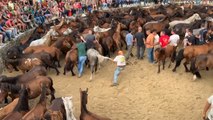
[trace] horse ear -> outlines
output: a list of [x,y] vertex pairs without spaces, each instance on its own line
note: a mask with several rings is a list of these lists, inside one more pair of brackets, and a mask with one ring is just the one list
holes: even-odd
[[82,92],[82,90],[83,89],[79,88],[79,91]]
[[86,92],[88,92],[88,88],[86,88]]

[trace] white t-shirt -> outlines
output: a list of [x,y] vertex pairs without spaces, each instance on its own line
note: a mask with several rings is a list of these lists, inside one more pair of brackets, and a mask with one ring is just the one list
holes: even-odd
[[211,96],[207,99],[207,100],[210,105],[211,103],[211,107],[208,113],[208,116],[209,120],[213,120],[213,95]]
[[171,35],[169,39],[170,43],[170,45],[174,46],[178,46],[177,45],[180,39],[180,36],[178,34],[174,34],[172,35]]
[[159,38],[160,38],[158,34],[157,33],[154,37],[154,42],[155,44],[159,42]]
[[117,66],[125,66],[126,65],[126,61],[124,56],[122,55],[118,55],[118,57],[117,55],[113,61],[117,62]]

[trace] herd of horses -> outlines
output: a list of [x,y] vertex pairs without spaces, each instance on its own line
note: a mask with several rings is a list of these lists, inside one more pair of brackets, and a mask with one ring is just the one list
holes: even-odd
[[[62,55],[65,59],[64,70],[63,74],[65,75],[67,71],[71,71],[72,76],[75,75],[73,68],[77,66],[78,58],[76,44],[82,36],[85,37],[92,28],[95,32],[95,35],[98,42],[95,45],[95,49],[88,49],[87,54],[88,58],[87,65],[90,66],[91,74],[90,79],[93,79],[93,75],[102,62],[108,59],[118,50],[127,49],[125,37],[129,30],[134,34],[139,26],[143,26],[143,31],[155,29],[158,33],[166,28],[176,30],[182,39],[185,32],[185,28],[200,29],[202,23],[206,23],[208,27],[212,27],[213,21],[201,18],[213,17],[212,6],[194,6],[190,4],[178,5],[170,4],[166,6],[157,6],[153,8],[144,8],[138,7],[117,9],[113,9],[110,11],[94,11],[83,17],[69,18],[60,18],[57,25],[44,25],[38,26],[27,40],[21,41],[19,45],[12,47],[6,51],[4,63],[9,72],[18,71],[20,70],[24,73],[13,77],[9,77],[4,75],[0,75],[0,102],[4,102],[8,103],[8,96],[12,98],[12,102],[0,110],[0,119],[7,120],[30,120],[46,119],[49,120],[75,120],[72,108],[72,97],[67,97],[55,98],[55,90],[53,86],[54,82],[51,77],[47,76],[47,70],[52,69],[56,70],[56,75],[60,75],[59,67],[61,67],[61,61]],[[160,73],[160,66],[162,61],[164,70],[166,58],[170,58],[169,68],[172,62],[176,62],[175,67],[173,70],[175,72],[177,67],[180,66],[182,60],[185,59],[184,65],[187,73],[189,70],[194,74],[194,78],[201,78],[199,70],[205,69],[207,70],[213,68],[213,43],[208,43],[208,44],[193,46],[188,46],[180,50],[175,47],[169,45],[165,48],[157,48],[154,53],[156,61],[158,62],[158,73]],[[80,88],[81,110],[80,120],[107,120],[110,118],[103,118],[88,111],[86,107],[87,102],[88,90],[82,91]],[[27,100],[37,98],[40,94],[40,98],[37,104],[30,110]],[[51,96],[50,105],[47,104],[47,95]],[[190,70],[186,65],[191,63]]]

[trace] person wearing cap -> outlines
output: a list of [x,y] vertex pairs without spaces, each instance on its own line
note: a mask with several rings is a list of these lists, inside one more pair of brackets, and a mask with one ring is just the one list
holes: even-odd
[[125,55],[124,57],[123,52],[124,51],[118,51],[118,55],[113,59],[115,60],[111,59],[110,60],[112,61],[118,64],[117,65],[117,66],[114,72],[114,77],[113,84],[110,86],[114,87],[112,86],[117,86],[118,84],[118,76],[122,70],[123,70],[126,65]]

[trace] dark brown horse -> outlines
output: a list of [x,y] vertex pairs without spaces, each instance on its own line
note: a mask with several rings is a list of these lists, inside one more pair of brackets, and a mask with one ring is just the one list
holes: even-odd
[[95,114],[90,112],[91,111],[88,111],[86,106],[88,97],[88,89],[87,87],[86,91],[82,91],[80,88],[80,95],[81,105],[81,109],[80,120],[111,120],[108,118],[104,118],[99,116]]
[[7,115],[3,120],[19,120],[29,111],[28,98],[28,90],[25,88],[24,87],[21,91],[20,96],[20,100],[19,98],[18,103],[12,112]]
[[158,63],[158,73],[160,73],[160,66],[162,61],[163,65],[163,70],[164,70],[166,58],[170,58],[170,62],[168,67],[170,67],[172,62],[176,61],[175,60],[176,54],[176,47],[169,45],[165,48],[157,48],[154,52],[154,57],[155,59]]
[[200,80],[201,76],[199,72],[201,70],[206,70],[213,69],[213,50],[207,54],[203,54],[199,55],[192,59],[191,64],[191,65],[190,69],[193,74],[193,80],[196,80],[196,78],[199,78]]
[[40,120],[42,119],[44,114],[46,111],[46,99],[47,89],[48,89],[46,85],[45,84],[41,84],[42,88],[42,90],[41,94],[40,99],[36,106],[33,108],[27,113],[22,117],[22,120],[31,120],[35,119],[33,120],[37,119]]
[[208,43],[208,44],[193,46],[187,46],[186,48],[182,49],[178,52],[178,54],[176,58],[176,64],[173,70],[173,72],[175,72],[177,67],[179,67],[181,63],[181,62],[185,57],[184,68],[185,66],[185,71],[188,72],[189,72],[189,70],[187,66],[192,59],[193,58],[197,56],[202,54],[206,54],[211,50],[213,49],[213,43]]
[[66,75],[66,71],[68,70],[69,71],[70,70],[72,74],[72,76],[75,76],[75,74],[73,70],[75,65],[76,67],[77,65],[78,60],[78,56],[77,49],[76,48],[72,48],[71,50],[67,52],[65,59],[64,72],[63,74]]
[[[50,95],[51,95],[51,101],[56,98],[55,97],[54,95],[55,93],[55,89],[53,87],[53,81],[50,77],[42,76],[36,76],[36,78],[30,80],[22,83],[17,83],[20,81],[18,81],[19,79],[11,77],[7,77],[3,76],[5,77],[1,77],[1,84],[0,89],[1,91],[0,100],[4,100],[8,95],[13,99],[17,98],[18,96],[17,92],[20,90],[22,85],[24,85],[28,87],[30,91],[29,95],[29,99],[32,99],[38,97],[41,93],[41,86],[43,83],[46,87],[47,85],[48,90],[47,94]],[[8,94],[9,93],[11,94]]]
[[44,118],[47,120],[66,120],[66,113],[64,104],[62,98],[57,98],[53,100],[51,105],[49,107],[44,115]]

